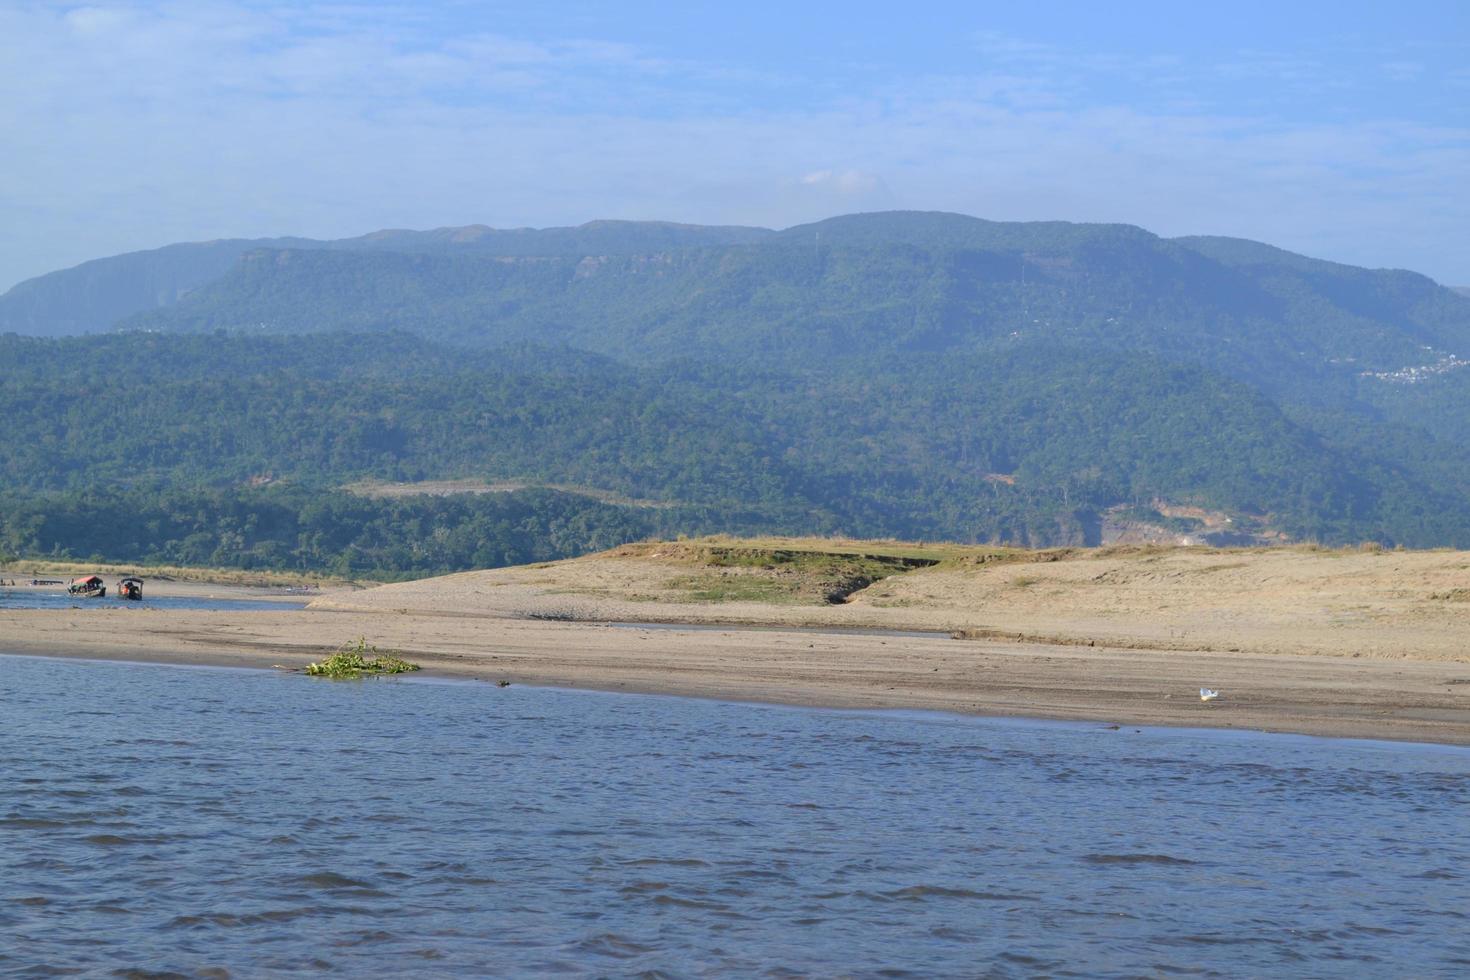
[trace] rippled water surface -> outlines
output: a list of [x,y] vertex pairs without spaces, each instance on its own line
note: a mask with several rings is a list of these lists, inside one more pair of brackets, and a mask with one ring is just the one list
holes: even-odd
[[935,716],[845,713],[474,684],[385,681],[337,683],[274,673],[5,658],[0,682],[0,973],[160,971],[221,976],[332,968],[354,975],[531,974],[1165,975],[1460,976],[1470,973],[1470,755],[1463,750],[1281,737],[981,721]]
[[88,609],[103,608],[133,611],[151,609],[178,610],[280,611],[301,609],[307,600],[272,600],[216,598],[205,596],[148,596],[145,584],[145,598],[140,601],[121,600],[114,596],[110,584],[108,595],[100,599],[82,598],[68,594],[64,591],[47,592],[30,589],[0,589],[0,609],[63,609],[75,606]]

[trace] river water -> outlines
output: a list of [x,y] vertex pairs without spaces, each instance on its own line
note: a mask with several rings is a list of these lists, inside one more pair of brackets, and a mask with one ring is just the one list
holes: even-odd
[[74,607],[88,609],[103,608],[130,611],[153,609],[161,610],[270,611],[300,610],[309,599],[288,599],[274,600],[217,598],[210,596],[149,596],[145,590],[145,598],[137,601],[119,599],[114,596],[109,585],[109,594],[102,598],[81,598],[62,591],[48,592],[31,589],[0,589],[0,609],[65,609]]
[[934,976],[1149,975],[1465,976],[1470,967],[1470,752],[1450,748],[1246,734],[982,720],[908,713],[855,713],[424,680],[333,682],[286,674],[10,657],[0,667],[0,974],[160,972],[220,977],[331,969],[354,975]]

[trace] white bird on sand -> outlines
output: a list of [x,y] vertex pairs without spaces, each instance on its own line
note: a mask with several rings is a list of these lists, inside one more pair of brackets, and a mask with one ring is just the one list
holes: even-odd
[[1201,687],[1200,692],[1200,698],[1202,702],[1206,702],[1211,701],[1219,697],[1219,691]]

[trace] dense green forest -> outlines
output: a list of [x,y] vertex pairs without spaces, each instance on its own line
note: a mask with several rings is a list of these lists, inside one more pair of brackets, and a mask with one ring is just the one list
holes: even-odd
[[[1365,456],[1353,442],[1332,446],[1253,389],[1192,366],[1043,345],[970,358],[916,355],[899,363],[873,362],[863,373],[777,373],[683,361],[636,368],[570,349],[526,346],[499,351],[463,351],[404,334],[274,337],[119,334],[75,342],[0,337],[0,413],[10,422],[0,440],[0,476],[8,488],[0,544],[15,552],[134,557],[341,570],[350,544],[354,572],[388,574],[456,568],[541,554],[503,528],[569,522],[552,551],[565,554],[650,534],[775,531],[1047,544],[1096,542],[1105,507],[1162,498],[1270,518],[1272,525],[1302,539],[1470,544],[1470,517],[1454,497],[1405,469]],[[453,498],[457,511],[436,498],[372,500],[340,491],[357,480],[408,482],[459,478],[582,487],[646,503],[614,506],[588,496],[551,494],[509,525],[488,511],[520,495]],[[452,549],[420,554],[411,544],[428,520],[458,543]],[[348,515],[330,528],[314,528],[307,504],[320,498]],[[254,538],[210,537],[212,522],[224,530],[249,526]],[[500,529],[472,548],[465,528]],[[304,552],[298,539],[317,529],[321,544]]]
[[[1055,544],[1096,543],[1108,514],[1156,514],[1155,501],[1208,507],[1302,540],[1470,547],[1470,300],[1412,273],[1353,269],[1230,238],[1161,239],[1128,225],[998,224],[953,214],[854,215],[780,232],[618,222],[540,231],[391,232],[342,242],[227,242],[118,257],[33,281],[0,299],[0,313],[78,310],[67,287],[89,286],[87,317],[120,320],[132,330],[72,339],[0,336],[0,546],[16,552],[178,560],[400,575],[571,553],[649,534],[770,531]],[[586,492],[376,499],[342,490],[357,481],[413,482],[464,478]],[[426,528],[453,547],[415,548]]]
[[389,579],[558,559],[646,537],[658,526],[639,512],[598,503],[583,497],[535,489],[511,493],[379,500],[340,492],[316,492],[295,485],[254,489],[195,489],[148,492],[101,489],[39,495],[0,495],[0,556],[8,556],[299,571],[348,577]]

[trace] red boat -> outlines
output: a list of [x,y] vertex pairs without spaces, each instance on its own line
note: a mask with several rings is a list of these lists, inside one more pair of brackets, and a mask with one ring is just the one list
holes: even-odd
[[68,592],[75,596],[83,598],[104,598],[107,590],[103,579],[95,574],[74,579],[68,588]]

